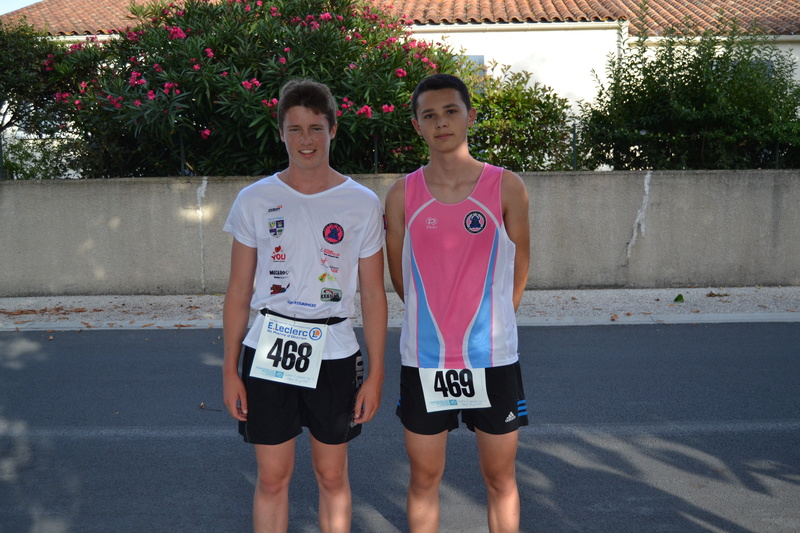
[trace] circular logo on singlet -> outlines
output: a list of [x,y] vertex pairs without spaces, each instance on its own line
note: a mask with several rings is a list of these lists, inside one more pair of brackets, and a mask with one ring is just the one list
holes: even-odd
[[485,229],[486,225],[486,216],[482,212],[478,211],[472,211],[466,215],[464,221],[464,225],[467,231],[473,234],[479,233]]
[[315,327],[310,330],[309,331],[309,337],[313,340],[319,340],[322,336],[322,332],[320,328]]
[[331,244],[337,244],[343,240],[344,232],[343,228],[340,224],[336,223],[329,223],[324,227],[323,232],[323,237],[325,241]]

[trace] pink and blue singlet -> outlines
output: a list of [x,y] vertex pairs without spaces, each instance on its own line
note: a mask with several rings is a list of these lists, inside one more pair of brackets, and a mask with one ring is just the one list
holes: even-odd
[[421,168],[405,178],[405,212],[406,230],[403,245],[402,265],[405,296],[405,312],[400,344],[402,365],[423,368],[485,368],[511,364],[518,360],[517,331],[513,300],[515,246],[508,236],[503,223],[501,193],[503,169],[486,164],[472,194],[457,204],[447,204],[437,201],[428,190]]

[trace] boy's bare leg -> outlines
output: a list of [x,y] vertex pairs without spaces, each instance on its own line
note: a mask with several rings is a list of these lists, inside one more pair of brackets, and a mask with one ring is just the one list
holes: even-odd
[[259,533],[276,533],[287,532],[288,526],[289,486],[293,472],[295,452],[295,438],[279,445],[254,445],[258,468],[258,477],[254,496],[253,515],[254,532]]
[[352,498],[348,475],[347,444],[331,445],[322,443],[311,436],[312,461],[319,489],[319,516],[320,530],[324,533],[346,533],[350,531],[352,511]]
[[414,433],[406,429],[404,433],[406,448],[409,457],[411,474],[409,484],[407,500],[407,513],[410,533],[433,533],[438,532],[440,512],[439,487],[443,475],[445,464],[447,436],[447,431],[434,435],[422,435]]
[[494,533],[515,533],[519,531],[520,515],[520,502],[515,473],[515,463],[518,444],[518,431],[500,435],[491,435],[476,429],[476,434],[481,470],[487,490],[489,532]]

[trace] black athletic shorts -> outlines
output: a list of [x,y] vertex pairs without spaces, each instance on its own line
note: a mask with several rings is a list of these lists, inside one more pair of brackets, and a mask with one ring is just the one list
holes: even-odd
[[362,425],[354,423],[354,406],[357,392],[363,380],[363,360],[360,350],[348,358],[322,361],[317,387],[314,389],[248,377],[256,349],[245,347],[243,355],[242,374],[247,393],[248,413],[246,422],[239,422],[239,432],[247,443],[274,445],[286,442],[302,433],[302,427],[307,427],[315,439],[326,444],[341,444],[349,441],[360,434]]
[[434,435],[446,430],[451,431],[459,427],[458,413],[469,430],[474,432],[476,428],[486,433],[498,435],[512,432],[523,426],[528,425],[527,406],[525,398],[519,361],[510,365],[490,368],[486,368],[486,385],[491,406],[486,408],[448,410],[428,413],[426,407],[418,368],[405,366],[401,368],[400,398],[397,406],[396,413],[406,429],[414,433],[425,435]]

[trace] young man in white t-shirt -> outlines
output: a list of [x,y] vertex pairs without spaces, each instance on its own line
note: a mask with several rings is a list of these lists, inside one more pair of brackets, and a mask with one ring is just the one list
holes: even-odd
[[[308,80],[292,80],[283,87],[278,106],[278,126],[289,157],[288,168],[246,187],[239,194],[223,229],[233,234],[230,277],[224,304],[225,351],[223,369],[225,406],[238,422],[245,441],[254,444],[258,473],[252,514],[256,533],[288,530],[289,486],[294,464],[295,440],[305,426],[311,434],[312,461],[318,484],[320,530],[324,532],[349,532],[351,519],[351,496],[347,467],[347,443],[360,433],[361,424],[372,420],[379,406],[384,372],[383,361],[387,322],[387,308],[383,277],[384,224],[380,201],[374,193],[333,169],[329,163],[330,144],[336,133],[336,104],[327,86]],[[364,365],[350,319],[355,310],[354,299],[357,286],[360,291],[369,376],[364,380]],[[248,333],[251,308],[260,311]]]

